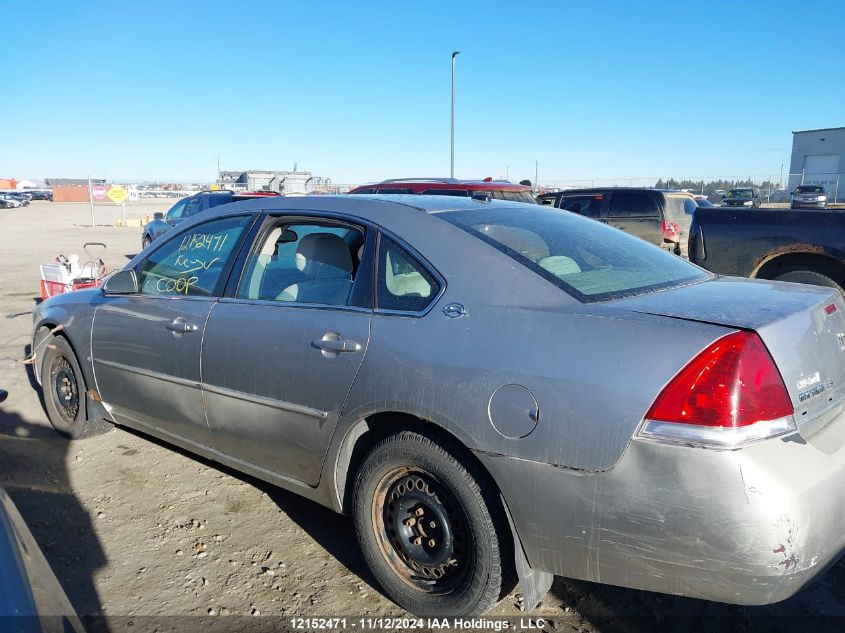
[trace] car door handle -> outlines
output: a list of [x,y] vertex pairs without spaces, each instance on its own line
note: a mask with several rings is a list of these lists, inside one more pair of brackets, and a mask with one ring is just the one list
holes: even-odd
[[333,354],[336,354],[344,352],[356,352],[360,351],[362,347],[361,344],[355,341],[346,339],[323,339],[311,341],[311,346],[316,349]]
[[191,323],[187,323],[183,318],[178,317],[166,325],[166,328],[171,331],[179,334],[194,332],[198,329],[197,325]]

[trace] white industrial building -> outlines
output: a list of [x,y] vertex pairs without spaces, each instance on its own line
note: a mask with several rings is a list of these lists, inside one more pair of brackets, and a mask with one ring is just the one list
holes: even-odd
[[297,194],[301,195],[319,191],[331,185],[331,180],[327,178],[314,177],[309,171],[294,171],[251,170],[245,171],[223,171],[219,172],[217,183],[223,189],[255,191],[272,191],[288,195]]
[[845,200],[845,163],[842,159],[845,154],[845,127],[838,127],[795,131],[793,133],[793,144],[788,187],[791,192],[799,184],[818,184],[824,186],[830,201],[838,201]]

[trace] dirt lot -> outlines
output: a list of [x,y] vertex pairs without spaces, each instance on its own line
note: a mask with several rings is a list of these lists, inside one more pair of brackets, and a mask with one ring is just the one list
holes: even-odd
[[[21,362],[29,342],[32,309],[38,292],[38,263],[49,261],[58,253],[80,252],[83,241],[107,242],[106,262],[110,269],[121,265],[139,246],[140,229],[109,226],[121,215],[117,207],[97,207],[98,226],[92,229],[87,204],[35,203],[24,209],[0,211],[0,383],[11,395],[0,411],[0,484],[8,489],[79,614],[96,616],[87,621],[90,630],[245,630],[263,621],[267,630],[281,630],[287,620],[267,616],[398,615],[400,611],[381,593],[360,558],[348,519],[295,496],[122,429],[70,444],[52,432],[27,369]],[[534,615],[551,618],[545,629],[586,631],[721,630],[725,628],[787,630],[835,625],[845,614],[845,566],[840,562],[818,582],[785,603],[767,608],[742,608],[559,579]],[[497,607],[493,616],[523,616],[516,590]],[[128,206],[129,218],[168,208],[169,202],[152,202]],[[171,616],[205,616],[203,620]]]

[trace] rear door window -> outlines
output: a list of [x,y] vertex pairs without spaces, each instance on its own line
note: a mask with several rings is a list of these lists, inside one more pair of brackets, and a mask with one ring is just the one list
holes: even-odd
[[468,190],[452,189],[430,189],[423,191],[423,195],[438,195],[458,197],[468,197]]
[[617,191],[612,194],[608,215],[611,217],[659,217],[659,210],[655,198],[650,194],[643,192],[637,192]]
[[359,271],[365,238],[364,231],[355,227],[316,220],[312,222],[280,223],[264,237],[260,247],[251,254],[236,295],[245,299],[332,306],[354,305],[353,288]]
[[529,192],[492,190],[487,191],[473,191],[473,195],[484,195],[494,199],[535,204],[537,202]]

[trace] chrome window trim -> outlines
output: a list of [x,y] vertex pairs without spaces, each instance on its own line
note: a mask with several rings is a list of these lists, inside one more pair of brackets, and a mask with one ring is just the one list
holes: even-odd
[[295,302],[288,302],[279,300],[265,299],[251,299],[240,297],[222,297],[216,302],[220,303],[248,305],[258,305],[278,307],[289,307],[303,309],[333,310],[369,314],[374,311],[369,308],[365,308],[357,306]]

